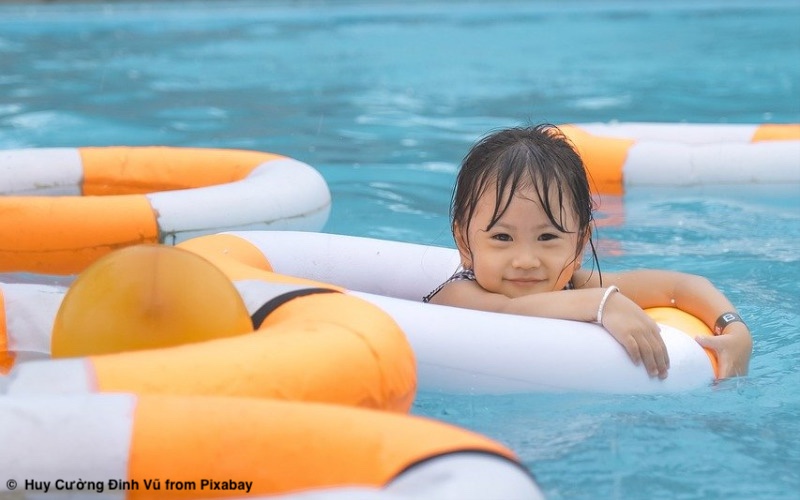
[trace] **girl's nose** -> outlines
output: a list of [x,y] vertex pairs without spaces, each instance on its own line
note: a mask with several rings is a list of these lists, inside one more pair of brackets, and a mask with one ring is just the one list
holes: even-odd
[[527,269],[537,268],[541,265],[541,261],[533,252],[527,251],[525,252],[521,252],[516,255],[512,262],[512,266],[516,268]]

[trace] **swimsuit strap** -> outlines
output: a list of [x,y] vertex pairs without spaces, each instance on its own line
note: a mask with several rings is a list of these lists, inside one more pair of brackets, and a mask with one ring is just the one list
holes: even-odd
[[423,298],[423,303],[428,303],[443,287],[449,283],[454,281],[465,280],[475,281],[476,280],[474,272],[472,269],[458,269],[453,275],[431,292]]
[[[466,280],[475,281],[476,279],[473,269],[458,269],[452,276],[423,298],[423,303],[428,303],[444,286],[453,281]],[[575,288],[571,279],[565,286],[563,290],[574,290]]]

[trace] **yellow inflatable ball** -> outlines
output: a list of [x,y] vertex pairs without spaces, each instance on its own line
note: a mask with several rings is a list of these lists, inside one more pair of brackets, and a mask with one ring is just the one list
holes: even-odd
[[53,358],[72,357],[165,347],[236,335],[252,331],[252,322],[242,299],[230,280],[215,266],[200,256],[186,250],[170,246],[147,244],[128,247],[108,254],[95,262],[79,275],[67,292],[55,319],[51,348]]
[[[713,336],[711,329],[700,320],[694,316],[679,309],[671,307],[657,307],[645,309],[645,311],[655,322],[667,325],[682,331],[694,337],[699,336]],[[719,374],[718,360],[714,351],[705,347],[704,349],[710,360],[715,375]]]

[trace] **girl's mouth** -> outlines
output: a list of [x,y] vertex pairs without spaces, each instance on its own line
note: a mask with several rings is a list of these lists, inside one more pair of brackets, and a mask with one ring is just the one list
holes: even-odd
[[524,286],[529,285],[537,284],[545,281],[544,279],[526,278],[515,278],[505,280],[511,283]]

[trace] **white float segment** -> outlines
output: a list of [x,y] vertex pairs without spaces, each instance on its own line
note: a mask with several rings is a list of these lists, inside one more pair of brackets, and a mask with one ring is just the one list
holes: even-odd
[[667,186],[694,185],[717,185],[763,183],[800,183],[800,141],[771,141],[748,144],[737,144],[689,145],[671,142],[643,142],[634,144],[630,149],[623,170],[624,186],[662,185]]
[[684,333],[664,325],[661,332],[670,357],[669,375],[665,381],[649,377],[643,366],[635,366],[624,350],[603,327],[590,323],[511,315],[429,304],[358,292],[352,294],[373,303],[392,316],[404,332],[414,351],[417,362],[419,389],[425,391],[464,394],[500,394],[546,392],[653,393],[679,392],[706,386],[714,380],[714,374],[708,357],[696,341]]
[[96,382],[91,362],[86,358],[69,358],[65,359],[54,359],[20,363],[12,370],[10,375],[4,379],[0,377],[5,387],[0,392],[10,395],[55,394],[82,394],[96,392]]
[[161,235],[170,235],[172,239],[167,243],[176,243],[197,235],[234,228],[255,229],[281,229],[287,227],[287,221],[294,223],[299,219],[306,217],[314,220],[327,217],[331,200],[327,184],[319,172],[304,163],[289,158],[267,161],[252,171],[247,178],[231,183],[200,188],[159,192],[146,195],[157,216]]
[[263,305],[276,298],[286,294],[310,288],[308,286],[283,283],[274,283],[253,279],[248,280],[240,280],[233,283],[242,299],[248,312],[251,316],[260,309]]
[[[3,450],[0,454],[0,469],[4,477],[0,484],[0,493],[9,494],[6,479],[16,479],[19,491],[24,491],[24,480],[48,481],[65,480],[101,481],[105,483],[110,479],[123,479],[127,477],[136,396],[121,394],[102,394],[104,395],[30,396],[0,397],[0,441]],[[74,498],[94,498],[96,493],[73,491]]]
[[0,193],[12,196],[26,195],[49,196],[57,195],[70,196],[80,195],[83,178],[83,170],[81,157],[77,148],[42,148],[34,149],[0,150]]
[[55,318],[66,291],[66,287],[37,284],[14,284],[0,283],[3,297],[6,321],[6,330],[8,337],[8,350],[17,353],[18,360],[40,358],[44,357],[49,358],[52,332]]
[[352,290],[413,300],[419,300],[455,272],[459,264],[459,256],[455,249],[352,236],[294,231],[246,232],[233,231],[229,233],[252,243],[262,251],[276,272],[333,284]]
[[473,452],[460,452],[438,456],[414,466],[391,481],[385,489],[387,493],[400,494],[409,499],[459,500],[472,498],[476,492],[481,492],[481,500],[524,500],[545,499],[544,495],[528,473],[512,462],[499,456]]

